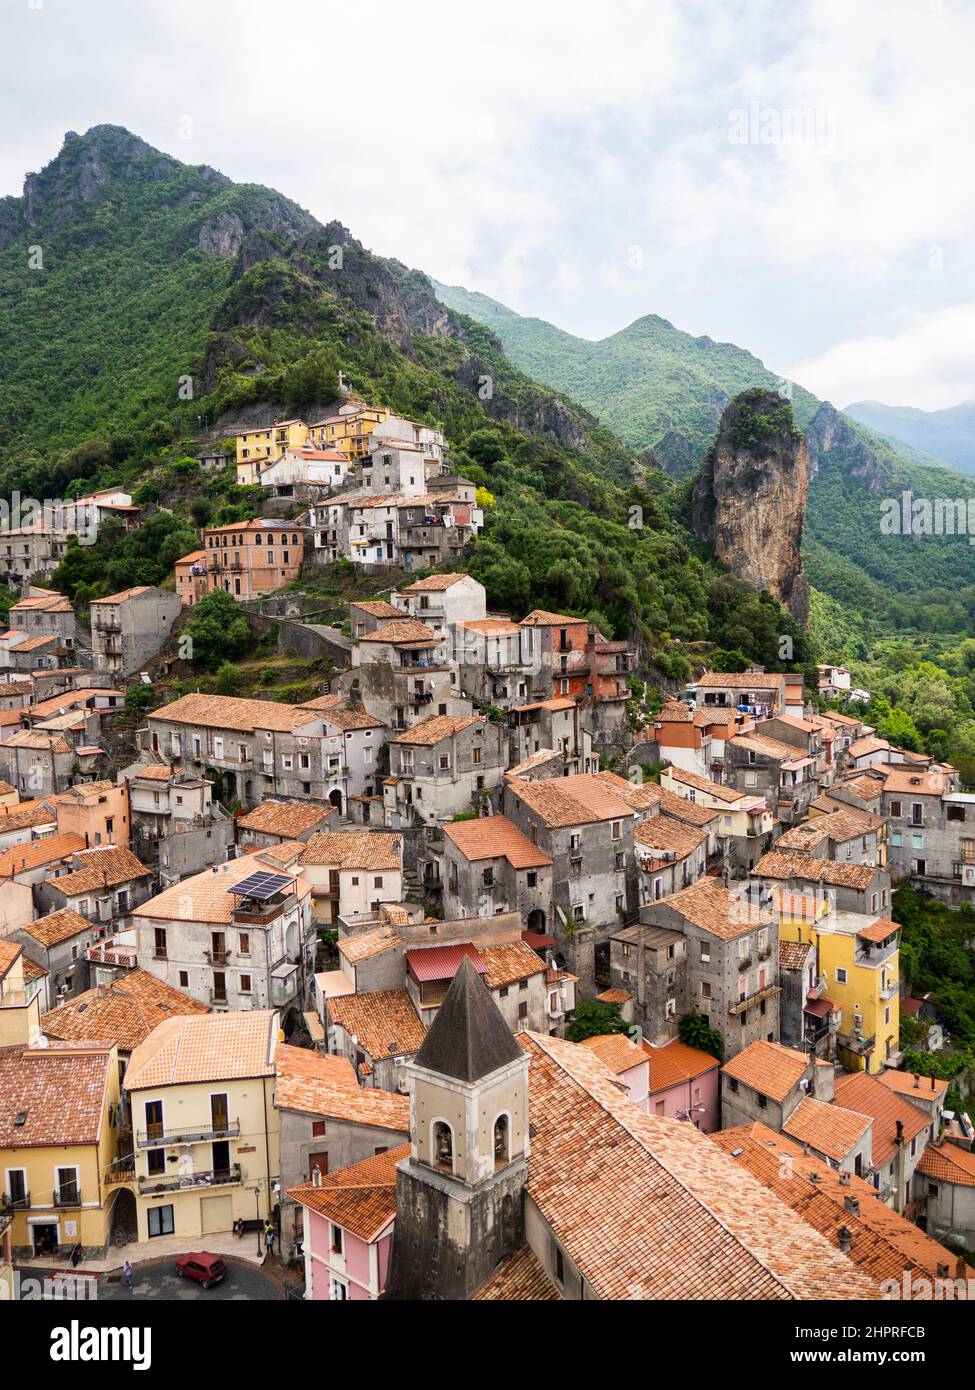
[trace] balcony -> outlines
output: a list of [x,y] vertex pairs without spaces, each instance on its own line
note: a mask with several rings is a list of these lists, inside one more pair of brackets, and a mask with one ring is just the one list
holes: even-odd
[[886,987],[881,988],[880,993],[880,999],[885,1002],[889,1001],[898,995],[899,991],[899,981],[888,982]]
[[11,1213],[19,1211],[28,1211],[31,1207],[31,1194],[27,1192],[18,1197],[12,1197],[7,1194],[0,1194],[0,1212],[7,1212]]
[[296,895],[290,894],[286,898],[277,903],[270,902],[261,910],[247,910],[239,908],[234,910],[232,914],[233,923],[260,927],[269,925],[284,913],[292,909],[297,903]]
[[240,1137],[240,1126],[238,1120],[223,1125],[195,1126],[171,1129],[160,1126],[152,1126],[146,1131],[139,1131],[137,1135],[137,1145],[140,1149],[147,1148],[171,1147]]
[[865,1038],[854,1034],[837,1033],[836,1037],[838,1046],[855,1056],[866,1057],[870,1055],[876,1047],[876,1037]]
[[227,1185],[238,1184],[243,1180],[240,1165],[236,1164],[224,1170],[206,1170],[180,1174],[139,1176],[139,1195],[149,1195]]
[[737,1016],[754,1006],[780,994],[781,990],[779,986],[774,985],[754,993],[734,1003],[729,1005],[728,1011],[730,1016]]
[[76,1208],[83,1205],[80,1189],[77,1184],[70,1184],[52,1192],[52,1205],[56,1208]]
[[203,953],[207,962],[215,966],[226,966],[230,961],[233,955],[232,951],[226,950],[210,950]]

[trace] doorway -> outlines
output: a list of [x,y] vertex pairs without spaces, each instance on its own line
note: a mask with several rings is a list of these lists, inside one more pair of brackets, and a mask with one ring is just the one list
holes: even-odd
[[31,1231],[34,1256],[43,1256],[54,1255],[57,1251],[59,1244],[59,1229],[56,1223],[50,1224],[36,1224],[31,1226]]
[[214,1181],[226,1180],[230,1175],[230,1146],[227,1140],[213,1142],[211,1146],[212,1154],[212,1169],[214,1176]]

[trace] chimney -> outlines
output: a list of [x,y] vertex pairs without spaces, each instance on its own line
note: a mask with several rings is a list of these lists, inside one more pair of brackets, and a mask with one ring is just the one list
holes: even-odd
[[859,1205],[859,1199],[855,1196],[849,1195],[844,1198],[844,1209],[851,1214],[858,1217],[860,1210]]
[[852,1234],[846,1226],[841,1226],[838,1232],[838,1241],[841,1252],[848,1255],[852,1247]]
[[313,1170],[312,1177],[313,1186],[317,1187],[321,1186],[321,1168],[316,1164]]
[[850,1187],[850,1173],[845,1170],[840,1173],[840,1187]]
[[920,1088],[920,1073],[914,1073],[913,1083],[916,1090]]
[[932,1092],[936,1090],[936,1079],[933,1074],[930,1079],[931,1088]]
[[903,1121],[899,1119],[896,1122],[896,1132],[895,1143],[898,1147],[902,1147],[904,1143],[903,1132]]

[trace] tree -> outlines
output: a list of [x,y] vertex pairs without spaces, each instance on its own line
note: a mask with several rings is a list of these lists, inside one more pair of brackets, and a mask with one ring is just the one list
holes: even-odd
[[287,369],[283,383],[283,401],[288,414],[299,415],[311,405],[327,403],[335,399],[340,393],[337,361],[333,354],[317,347]]
[[247,618],[229,594],[216,589],[202,598],[191,610],[184,629],[184,635],[188,635],[192,643],[192,662],[207,670],[215,670],[243,653],[251,643],[251,632]]
[[236,665],[232,662],[223,662],[216,673],[215,687],[218,694],[227,696],[235,694],[238,688],[239,674]]
[[578,1004],[566,1031],[566,1037],[572,1042],[580,1042],[587,1038],[609,1034],[628,1033],[630,1027],[622,1017],[619,1006],[595,1000]]
[[195,526],[201,530],[207,526],[211,519],[213,512],[212,504],[208,498],[201,496],[193,499],[190,505],[190,514]]
[[506,452],[504,439],[498,430],[480,429],[469,434],[463,446],[466,452],[476,463],[489,467],[505,457]]
[[724,1045],[722,1035],[715,1029],[711,1028],[702,1015],[696,1012],[689,1012],[680,1018],[678,1027],[679,1037],[684,1044],[705,1052],[722,1062],[724,1055]]

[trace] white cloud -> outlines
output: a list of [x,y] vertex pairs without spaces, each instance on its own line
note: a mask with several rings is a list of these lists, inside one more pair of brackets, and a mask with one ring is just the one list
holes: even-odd
[[[237,180],[272,184],[323,219],[338,217],[368,246],[588,336],[602,336],[647,313],[658,313],[692,332],[739,342],[771,363],[824,359],[832,348],[869,337],[894,309],[914,322],[975,300],[975,201],[968,172],[975,103],[969,58],[975,47],[975,6],[958,0],[755,0],[733,6],[652,0],[496,0],[488,7],[429,0],[418,6],[362,0],[353,8],[328,0],[50,0],[38,11],[19,0],[2,0],[6,45],[0,60],[0,188],[17,192],[24,172],[51,159],[64,131],[107,121],[124,125],[183,160],[213,164]],[[812,143],[735,143],[729,137],[731,114],[753,107],[773,121],[811,112]],[[919,365],[918,388],[931,395],[945,388],[932,362]],[[942,248],[944,273],[927,272],[932,246]],[[179,120],[192,117],[192,139],[179,139]],[[628,262],[634,245],[643,249],[642,271]]]
[[972,348],[975,343],[975,301],[927,315],[913,317],[884,335],[877,334],[838,344],[816,359],[799,362],[787,374],[841,408],[859,400],[878,400],[893,406],[909,405],[930,410],[946,408],[975,397],[975,371]]

